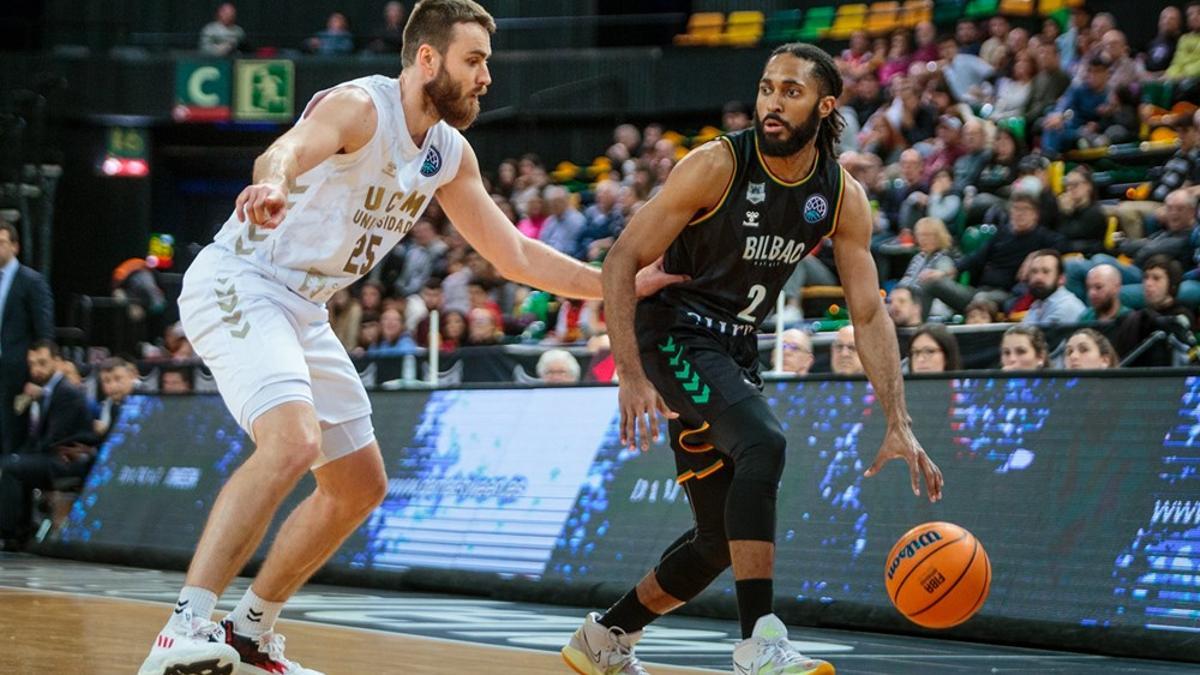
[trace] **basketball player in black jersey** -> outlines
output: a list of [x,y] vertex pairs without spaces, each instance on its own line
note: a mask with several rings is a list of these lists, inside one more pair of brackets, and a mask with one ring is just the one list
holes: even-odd
[[[732,563],[743,639],[734,650],[734,672],[740,675],[831,674],[831,664],[802,656],[787,642],[785,626],[772,614],[776,492],[784,468],[785,436],[761,392],[755,334],[797,263],[826,237],[831,238],[863,365],[887,416],[887,430],[881,449],[865,476],[875,475],[890,459],[902,458],[908,463],[913,492],[919,496],[922,476],[931,502],[941,498],[942,475],[914,436],[906,409],[895,331],[880,298],[877,273],[870,251],[871,219],[865,190],[838,165],[835,145],[844,124],[835,106],[843,83],[829,54],[809,44],[788,44],[773,51],[759,80],[754,128],[725,136],[695,149],[676,166],[660,193],[638,212],[606,258],[603,271],[607,321],[619,375],[622,443],[647,449],[660,413],[666,417],[679,475],[694,513],[695,526],[668,547],[657,567],[602,616],[592,613],[563,650],[564,659],[578,672],[588,675],[644,675],[632,650],[645,625],[691,600]],[[666,271],[692,277],[639,302],[634,295],[634,273],[662,255]]]

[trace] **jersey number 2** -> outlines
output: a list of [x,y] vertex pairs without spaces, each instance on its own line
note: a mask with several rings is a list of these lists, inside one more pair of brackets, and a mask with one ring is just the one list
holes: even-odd
[[[382,241],[382,237],[378,235],[369,235],[364,234],[357,241],[354,249],[344,267],[345,272],[355,275],[364,275],[373,267],[375,260],[375,249]],[[363,255],[366,259],[360,263],[358,259]]]
[[752,323],[756,322],[754,312],[761,303],[766,299],[767,291],[764,285],[756,284],[749,289],[748,294],[749,303],[745,309],[738,314],[738,318],[747,322]]

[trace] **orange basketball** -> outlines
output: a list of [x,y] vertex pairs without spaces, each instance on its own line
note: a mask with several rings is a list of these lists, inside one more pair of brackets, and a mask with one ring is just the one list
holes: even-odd
[[892,603],[905,617],[917,624],[929,628],[948,628],[966,621],[980,609],[988,596],[991,578],[990,561],[984,548],[970,532],[954,524],[943,522],[931,522],[917,526],[903,535],[888,554],[885,570],[885,584]]

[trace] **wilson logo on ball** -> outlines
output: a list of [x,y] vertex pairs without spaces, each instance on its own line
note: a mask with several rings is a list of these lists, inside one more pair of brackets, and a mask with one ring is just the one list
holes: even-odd
[[903,559],[911,558],[918,550],[935,542],[942,540],[941,534],[936,531],[929,531],[922,534],[908,543],[891,561],[888,568],[887,577],[891,579],[901,563]]

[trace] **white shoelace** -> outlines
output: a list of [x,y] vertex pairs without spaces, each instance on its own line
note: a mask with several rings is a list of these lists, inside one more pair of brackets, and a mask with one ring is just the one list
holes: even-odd
[[260,651],[265,653],[273,660],[288,665],[292,664],[284,657],[285,637],[273,631],[269,631],[258,636],[257,639]]
[[183,618],[184,634],[189,638],[213,641],[224,642],[224,630],[219,623],[199,618],[194,616],[189,608]]
[[620,658],[614,663],[610,660],[610,665],[630,666],[634,669],[633,672],[637,675],[649,675],[649,673],[642,668],[639,661],[633,654],[633,647],[626,644],[619,639],[627,634],[619,628],[611,628],[609,632],[615,646],[615,650]]
[[778,667],[797,665],[802,665],[809,659],[799,652],[785,639],[777,639],[779,640],[764,641],[764,653],[767,663],[772,663]]

